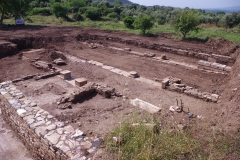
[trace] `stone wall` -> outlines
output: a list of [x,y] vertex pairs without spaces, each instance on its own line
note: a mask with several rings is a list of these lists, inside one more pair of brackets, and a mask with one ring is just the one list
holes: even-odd
[[91,158],[96,153],[101,142],[101,138],[90,138],[86,137],[82,131],[78,129],[74,130],[73,126],[67,125],[59,121],[53,116],[39,107],[34,103],[26,99],[22,92],[20,92],[12,82],[9,81],[7,82],[0,83],[0,107],[4,118],[27,148],[35,159],[40,160],[77,160]]
[[183,93],[189,96],[204,100],[209,102],[213,102],[216,103],[218,101],[219,97],[220,96],[216,94],[212,94],[207,92],[202,92],[197,89],[195,89],[192,87],[188,86],[184,84],[181,84],[181,80],[176,78],[170,77],[166,77],[168,78],[163,79],[162,84],[162,88],[165,89],[169,89],[167,90]]
[[198,62],[198,68],[203,69],[205,69],[217,71],[227,72],[231,72],[232,68],[231,70],[231,67],[221,64],[214,62],[210,62],[201,60],[199,61]]
[[3,57],[12,55],[17,53],[18,52],[17,45],[10,42],[4,41],[0,41],[0,58],[4,58]]

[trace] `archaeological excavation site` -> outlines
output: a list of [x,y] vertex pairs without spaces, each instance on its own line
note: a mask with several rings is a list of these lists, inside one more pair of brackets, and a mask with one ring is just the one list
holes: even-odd
[[193,122],[197,124],[207,122],[209,127],[216,127],[220,124],[226,129],[240,132],[239,120],[240,94],[239,90],[240,72],[240,47],[235,44],[224,39],[210,39],[206,42],[171,39],[164,35],[157,37],[149,37],[116,31],[108,31],[91,28],[59,27],[55,26],[26,26],[22,28],[0,28],[0,103],[1,115],[4,121],[11,129],[13,133],[27,149],[33,159],[40,160],[85,160],[116,159],[106,151],[105,139],[120,124],[136,116],[152,116],[157,119],[159,125],[170,124],[175,130],[182,130]]

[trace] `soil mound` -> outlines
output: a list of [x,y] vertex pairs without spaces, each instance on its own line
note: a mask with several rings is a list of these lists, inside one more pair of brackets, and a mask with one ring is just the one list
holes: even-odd
[[220,52],[218,53],[225,56],[229,56],[235,53],[235,51],[240,47],[234,43],[223,38],[218,38],[220,39],[210,39],[206,42],[206,46],[207,44],[210,48],[215,49]]

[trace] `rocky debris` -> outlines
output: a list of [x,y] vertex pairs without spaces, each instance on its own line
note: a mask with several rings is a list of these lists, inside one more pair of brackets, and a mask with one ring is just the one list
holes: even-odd
[[3,57],[15,54],[18,52],[17,45],[7,41],[0,40],[0,52],[1,50],[0,54],[0,58],[4,58]]
[[[25,144],[32,147],[28,148],[30,152],[34,153],[35,158],[43,157],[42,156],[44,152],[44,159],[91,159],[99,149],[102,139],[94,137],[88,138],[83,132],[78,129],[74,130],[73,126],[67,125],[67,126],[62,122],[59,121],[53,116],[39,107],[34,103],[26,99],[23,94],[15,87],[11,81],[0,83],[0,101],[2,105],[0,105],[3,117],[7,120],[11,127],[13,127],[16,132],[21,140],[23,140]],[[23,95],[20,99],[19,95]]]
[[52,53],[51,51],[49,55],[48,53],[48,59],[51,61],[55,61],[53,60],[59,59],[66,60],[67,59],[64,52],[58,51],[52,51]]
[[149,53],[144,53],[143,56],[148,57],[155,57],[155,54],[153,53],[147,52]]
[[214,62],[211,62],[200,60],[198,62],[198,68],[203,69],[207,69],[217,71],[231,72],[232,68],[228,66]]
[[139,76],[137,72],[135,71],[130,71],[129,73],[129,77],[134,78],[138,78]]
[[89,48],[94,49],[98,48],[97,45],[93,44],[95,43],[90,43],[89,46]]
[[164,60],[169,60],[165,54],[163,54],[162,56],[161,54],[161,59]]
[[[218,101],[219,97],[220,96],[216,94],[212,94],[207,92],[201,92],[197,89],[195,89],[192,87],[188,86],[184,84],[181,84],[181,80],[177,78],[169,77],[165,78],[164,78],[162,82],[162,87],[163,89],[167,89],[171,91],[179,92],[196,98],[206,100],[204,101],[212,102],[216,103]],[[169,110],[171,111],[175,108],[171,108]]]
[[37,80],[49,78],[55,76],[59,74],[58,72],[50,72],[48,73],[47,73],[35,76],[34,79]]
[[65,104],[61,104],[56,107],[59,109],[67,109],[67,108],[71,109],[72,108],[71,103],[63,103]]
[[116,96],[118,97],[122,95],[115,92],[115,89],[110,87],[106,85],[102,85],[95,83],[87,83],[87,84],[80,88],[79,90],[69,94],[67,94],[61,97],[59,101],[57,103],[58,105],[63,104],[69,102],[76,102],[84,98],[85,97],[90,95],[94,93],[97,93],[101,95],[106,98],[111,98],[112,96]]
[[46,71],[50,71],[52,69],[52,65],[49,63],[42,61],[37,61],[33,60],[31,64],[31,65],[40,70]]
[[34,74],[32,75],[28,75],[21,78],[18,78],[11,81],[14,83],[27,80],[31,79],[38,75],[39,74]]
[[59,58],[57,60],[56,58],[53,62],[54,64],[59,65],[66,65],[66,63],[63,59]]

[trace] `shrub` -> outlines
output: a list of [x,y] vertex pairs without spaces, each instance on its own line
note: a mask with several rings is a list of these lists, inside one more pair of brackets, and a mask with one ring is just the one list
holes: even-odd
[[52,15],[51,9],[48,7],[44,7],[46,8],[35,8],[33,9],[31,14],[34,15],[40,15],[47,16]]
[[80,13],[76,13],[74,14],[73,14],[72,18],[77,21],[84,21],[84,19]]
[[123,20],[125,26],[130,29],[134,29],[133,22],[134,24],[134,18],[131,16],[126,16]]
[[97,8],[88,8],[85,12],[85,16],[91,20],[97,20],[101,18],[101,16]]
[[153,22],[151,17],[146,15],[147,16],[141,16],[136,18],[133,25],[134,25],[134,28],[139,29],[140,29],[143,34],[145,34],[146,30],[148,30],[152,28],[154,24],[154,22]]
[[119,21],[120,17],[116,12],[111,12],[113,13],[109,13],[107,16],[112,19],[118,19]]
[[63,18],[67,18],[68,9],[67,5],[66,5],[63,3],[62,3],[56,2],[58,3],[54,3],[52,7],[53,11],[53,12],[57,18],[59,17]]

